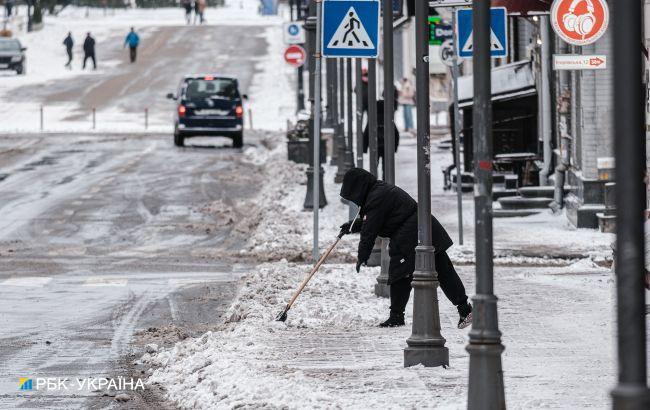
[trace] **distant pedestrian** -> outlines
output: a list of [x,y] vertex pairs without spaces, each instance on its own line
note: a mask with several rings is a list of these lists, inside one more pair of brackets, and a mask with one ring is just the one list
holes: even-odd
[[207,1],[205,0],[195,0],[198,5],[198,11],[200,19],[200,24],[203,24],[205,20],[204,17],[205,10],[207,7]]
[[137,48],[139,44],[139,37],[132,26],[130,31],[127,35],[124,42],[124,47],[128,46],[129,48],[130,62],[133,63],[136,61],[137,53]]
[[5,14],[7,18],[11,17],[13,12],[14,0],[6,0],[5,5]]
[[192,0],[182,0],[182,6],[185,10],[185,14],[186,24],[191,24],[192,3]]
[[415,89],[412,83],[409,79],[405,77],[401,81],[401,87],[398,93],[398,104],[402,106],[404,121],[405,131],[410,132],[414,131],[413,118],[412,113],[412,109],[415,104]]
[[197,20],[199,19],[200,15],[199,4],[198,0],[194,0],[193,3],[194,13],[194,17],[193,24],[197,24]]
[[[383,179],[385,179],[385,160],[384,151],[385,147],[384,138],[384,100],[378,100],[377,103],[377,159],[382,165],[382,171]],[[367,124],[363,133],[363,152],[367,154],[369,146],[369,124]],[[393,121],[395,146],[394,147],[396,153],[398,149],[400,134]]]
[[68,59],[67,63],[65,65],[66,68],[71,69],[71,65],[73,57],[73,47],[74,43],[71,32],[70,31],[63,41],[63,45],[65,46]]
[[83,46],[84,55],[83,64],[83,69],[85,69],[87,60],[90,59],[92,60],[94,70],[97,68],[95,50],[95,41],[90,32],[88,32],[85,39]]

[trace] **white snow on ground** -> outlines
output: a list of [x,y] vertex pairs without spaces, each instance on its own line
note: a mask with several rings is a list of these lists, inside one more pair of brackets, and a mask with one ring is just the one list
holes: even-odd
[[[442,331],[450,351],[450,368],[403,368],[402,351],[411,328],[381,329],[374,326],[388,313],[388,300],[375,298],[372,291],[378,269],[368,269],[357,275],[351,265],[325,265],[312,280],[289,313],[285,324],[274,320],[310,267],[283,261],[260,266],[244,278],[237,299],[226,314],[226,323],[214,331],[155,355],[145,354],[140,360],[153,368],[148,383],[161,384],[170,399],[183,408],[428,408],[459,409],[466,408],[468,356],[465,350],[467,332],[455,329],[457,314],[440,292]],[[615,382],[611,338],[611,281],[606,271],[571,276],[555,268],[530,268],[523,274],[520,268],[500,268],[496,280],[500,311],[500,324],[506,348],[503,359],[508,408],[607,408],[608,390]],[[469,289],[472,285],[472,269],[462,267],[460,272]],[[412,320],[410,303],[407,309],[407,324]]]
[[[185,26],[184,11],[179,8],[107,10],[71,6],[66,8],[57,16],[45,15],[43,29],[29,33],[17,33],[17,37],[27,49],[27,75],[17,76],[12,72],[0,71],[0,99],[18,87],[37,84],[45,86],[52,81],[74,81],[79,77],[100,76],[115,68],[121,61],[104,58],[110,50],[122,49],[123,39],[130,27]],[[262,16],[258,14],[259,1],[253,0],[227,0],[225,7],[208,9],[206,16],[208,26],[266,26],[266,37],[269,41],[269,51],[258,64],[256,68],[261,71],[253,78],[249,106],[253,110],[254,128],[277,130],[286,127],[286,120],[292,113],[293,96],[289,82],[292,71],[283,61],[282,53],[281,30],[283,19],[279,16]],[[40,103],[0,104],[0,117],[12,120],[0,122],[0,132],[36,131],[40,130]],[[72,114],[77,114],[78,106],[74,104],[50,103],[43,106],[46,131],[93,131],[90,112],[81,119],[73,120],[67,118]],[[126,113],[117,106],[97,111],[97,132],[131,132],[144,130],[144,113]],[[98,69],[82,71],[80,66],[83,58],[81,46],[86,33],[90,31],[97,42]],[[151,113],[148,132],[172,132],[168,113]],[[64,67],[66,58],[62,40],[70,30],[75,40],[73,67],[70,71]],[[147,41],[151,31],[139,29],[143,44]]]

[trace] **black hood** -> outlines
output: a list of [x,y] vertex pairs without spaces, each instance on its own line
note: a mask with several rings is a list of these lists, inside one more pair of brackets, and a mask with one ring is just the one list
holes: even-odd
[[345,199],[354,203],[358,206],[363,207],[368,194],[377,181],[377,178],[367,171],[360,168],[353,168],[346,172],[340,192],[340,196]]

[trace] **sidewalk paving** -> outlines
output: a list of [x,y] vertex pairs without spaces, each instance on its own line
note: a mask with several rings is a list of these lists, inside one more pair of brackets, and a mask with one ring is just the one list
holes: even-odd
[[[153,372],[148,382],[162,385],[171,400],[183,408],[283,407],[288,408],[425,408],[459,409],[466,408],[468,359],[465,349],[469,329],[456,330],[457,312],[439,291],[442,328],[450,353],[450,368],[403,368],[403,352],[412,321],[412,300],[407,308],[407,327],[381,330],[375,326],[388,312],[388,300],[376,298],[371,292],[379,269],[364,269],[357,275],[351,265],[327,265],[314,278],[289,313],[287,323],[273,321],[310,266],[283,261],[264,265],[245,277],[237,301],[226,315],[226,324],[198,339],[179,343],[172,349],[153,356],[146,354],[141,361],[151,366],[162,366]],[[612,282],[609,272],[603,268],[570,268],[497,268],[495,289],[499,298],[499,317],[505,350],[503,360],[507,405],[512,409],[549,408],[605,408],[609,406],[608,392],[615,382],[612,336]],[[471,294],[473,287],[473,267],[460,267],[459,272]]]

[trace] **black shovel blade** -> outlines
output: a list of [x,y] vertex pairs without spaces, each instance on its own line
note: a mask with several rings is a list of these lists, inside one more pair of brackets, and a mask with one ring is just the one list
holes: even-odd
[[277,316],[276,321],[278,321],[285,322],[287,318],[287,313],[289,309],[287,308],[286,308]]

